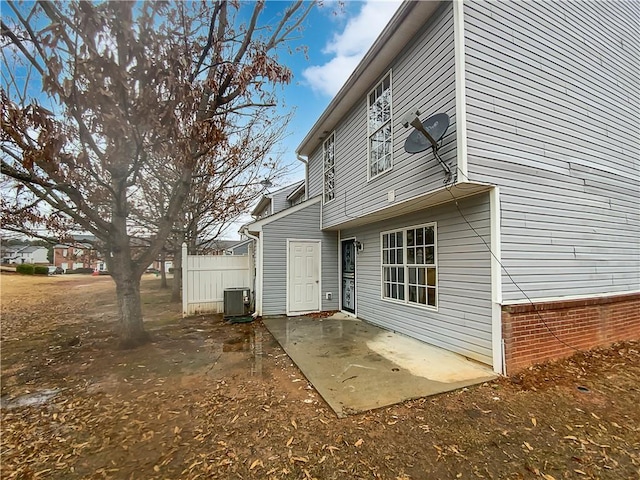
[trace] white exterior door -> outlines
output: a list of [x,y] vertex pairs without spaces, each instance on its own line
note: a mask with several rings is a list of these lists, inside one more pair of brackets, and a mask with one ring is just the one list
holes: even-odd
[[291,315],[312,312],[316,312],[320,310],[320,241],[289,241],[288,256],[288,284],[287,301],[288,309],[287,313]]

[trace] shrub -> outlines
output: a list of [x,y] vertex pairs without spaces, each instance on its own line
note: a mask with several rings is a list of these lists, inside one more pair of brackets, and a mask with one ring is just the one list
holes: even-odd
[[33,275],[34,273],[34,265],[32,264],[18,264],[16,267],[16,272],[19,273],[27,275]]
[[74,273],[83,274],[91,274],[95,271],[91,268],[88,268],[82,267],[74,270]]
[[34,267],[34,274],[39,275],[48,275],[49,271],[48,267],[46,266],[39,265]]

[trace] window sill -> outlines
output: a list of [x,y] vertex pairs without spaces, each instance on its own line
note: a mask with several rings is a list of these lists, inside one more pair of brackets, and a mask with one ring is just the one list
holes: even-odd
[[384,302],[396,305],[401,305],[422,310],[425,310],[433,312],[438,312],[439,310],[437,306],[424,305],[416,303],[405,301],[393,299],[391,298],[381,297],[381,300]]
[[391,172],[393,171],[393,165],[392,167],[385,171],[381,173],[378,173],[376,176],[372,177],[371,178],[368,174],[367,180],[367,184],[368,183],[372,182],[380,178],[385,176]]

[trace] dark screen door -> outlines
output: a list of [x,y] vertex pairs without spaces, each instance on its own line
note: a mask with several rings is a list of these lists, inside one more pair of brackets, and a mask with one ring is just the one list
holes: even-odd
[[355,240],[351,239],[352,240],[345,240],[341,242],[342,258],[341,264],[342,284],[342,310],[355,314],[356,304],[356,282],[355,259],[356,251],[355,244]]

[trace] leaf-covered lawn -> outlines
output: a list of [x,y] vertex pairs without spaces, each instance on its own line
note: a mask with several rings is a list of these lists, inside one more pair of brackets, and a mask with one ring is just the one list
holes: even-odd
[[170,292],[161,291],[155,276],[143,279],[143,303],[153,343],[132,351],[116,350],[114,284],[106,277],[69,276],[38,278],[2,274],[2,395],[1,478],[34,478],[193,479],[197,478],[332,479],[558,478],[631,479],[640,477],[640,343],[632,342],[578,355],[567,361],[533,368],[518,376],[434,397],[420,399],[343,419],[336,418],[260,322],[227,326],[217,315],[181,319],[179,305],[169,303]]

